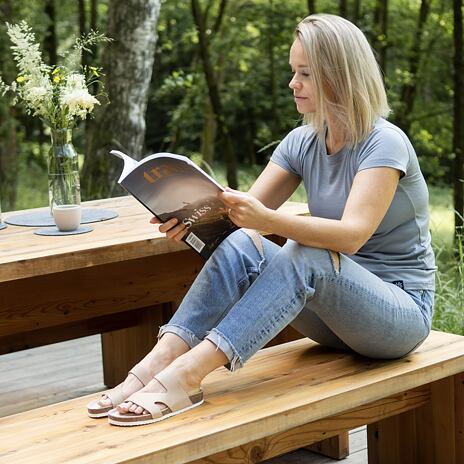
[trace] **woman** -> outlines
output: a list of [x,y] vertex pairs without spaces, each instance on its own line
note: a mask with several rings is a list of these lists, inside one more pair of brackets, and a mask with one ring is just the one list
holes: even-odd
[[[247,194],[228,189],[221,197],[234,223],[244,228],[233,233],[219,246],[207,262],[169,323],[161,327],[156,346],[131,372],[125,381],[100,400],[89,404],[89,414],[94,417],[109,416],[110,423],[118,425],[148,424],[200,405],[204,401],[200,386],[203,378],[220,365],[235,371],[289,323],[303,334],[324,345],[353,351],[369,357],[388,359],[402,357],[420,345],[430,332],[433,308],[435,264],[428,229],[428,191],[413,148],[404,133],[384,119],[389,110],[380,72],[370,47],[361,31],[345,19],[329,15],[310,15],[298,25],[290,52],[290,64],[293,75],[290,84],[298,112],[304,115],[306,124],[290,132],[277,148],[268,164]],[[275,211],[294,191],[302,179],[305,183],[312,217],[296,217]],[[158,228],[170,238],[179,241],[186,232],[185,226],[172,219]],[[282,248],[256,234],[254,228],[289,238]]]

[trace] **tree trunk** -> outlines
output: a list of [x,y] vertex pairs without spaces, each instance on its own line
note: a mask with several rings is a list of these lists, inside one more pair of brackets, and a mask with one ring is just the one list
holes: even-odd
[[464,205],[464,132],[463,128],[464,120],[464,99],[462,94],[462,90],[464,85],[463,48],[462,2],[462,0],[453,0],[454,20],[454,116],[453,139],[453,150],[455,154],[453,174],[455,221],[455,243],[459,235],[462,242]]
[[388,31],[387,32],[388,23],[388,0],[376,0],[376,3],[374,11],[374,29],[375,33],[374,42],[374,47],[377,52],[379,65],[385,76],[386,74],[386,70],[387,62],[386,58],[388,41],[387,43]]
[[269,83],[271,91],[271,112],[272,118],[271,127],[272,137],[277,137],[280,125],[277,104],[277,95],[276,76],[275,67],[274,44],[275,31],[273,26],[275,22],[273,4],[273,0],[269,0],[270,11],[269,18],[270,18],[268,30],[268,38],[267,42],[268,46],[269,66]]
[[82,176],[83,192],[86,199],[111,196],[123,192],[120,188],[115,192],[117,174],[122,168],[108,153],[112,148],[117,148],[140,160],[143,150],[145,131],[145,117],[149,88],[153,67],[156,42],[156,28],[160,7],[160,0],[112,0],[109,5],[108,18],[108,35],[115,40],[105,48],[102,59],[104,72],[106,76],[106,89],[110,103],[99,110],[89,132],[87,151]]
[[199,37],[200,54],[207,85],[211,106],[216,117],[217,127],[223,146],[223,152],[225,157],[227,172],[227,180],[230,187],[236,189],[238,185],[237,178],[237,163],[229,131],[224,118],[223,109],[218,86],[217,78],[212,67],[208,41],[207,42],[206,30],[204,20],[204,15],[201,10],[198,0],[191,0],[192,13]]
[[[85,0],[79,0],[78,3],[78,9],[79,15],[78,13],[79,21],[79,32],[81,36],[85,34],[87,32],[86,19],[86,15]],[[89,62],[88,52],[84,50],[83,50],[81,58],[81,63],[84,68]]]
[[308,0],[307,3],[308,7],[308,11],[309,15],[314,14],[316,14],[316,5],[315,0]]
[[201,141],[201,152],[203,160],[212,166],[214,159],[215,143],[217,128],[216,118],[210,103],[209,101],[207,104],[206,112],[204,116],[203,127]]
[[410,116],[412,112],[418,83],[418,72],[421,56],[421,47],[423,31],[430,9],[430,0],[421,0],[421,3],[417,27],[414,39],[410,53],[409,64],[408,68],[409,78],[403,85],[400,96],[400,100],[402,103],[402,108],[395,122],[401,127],[406,134],[409,134],[411,123]]
[[[3,211],[14,210],[17,190],[18,168],[18,154],[15,113],[15,108],[11,107],[5,99],[0,99],[0,204]],[[10,0],[6,0],[0,4],[0,15],[5,21],[12,22],[14,17],[16,16],[13,4]],[[8,82],[14,79],[16,73],[13,70],[13,66],[9,66],[7,60],[0,61],[0,73]],[[9,42],[5,33],[2,29],[0,40],[0,56],[4,57],[10,52],[9,48]]]
[[45,7],[45,13],[48,17],[49,23],[45,36],[44,41],[44,49],[46,50],[49,60],[50,65],[57,65],[57,48],[56,25],[55,4],[55,0],[46,0]]
[[357,25],[358,22],[360,17],[361,11],[361,1],[359,0],[354,0],[353,6],[353,10],[352,19],[353,23]]
[[339,15],[344,18],[347,18],[347,0],[339,0]]

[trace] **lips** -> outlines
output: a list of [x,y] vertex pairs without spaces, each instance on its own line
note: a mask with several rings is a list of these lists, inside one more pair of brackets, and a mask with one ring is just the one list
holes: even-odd
[[294,95],[294,99],[297,100],[306,100],[307,98],[308,97],[303,97]]

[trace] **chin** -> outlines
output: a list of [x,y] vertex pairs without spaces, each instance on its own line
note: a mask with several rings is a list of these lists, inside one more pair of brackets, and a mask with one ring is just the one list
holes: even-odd
[[297,106],[296,108],[298,113],[302,114],[302,115],[314,113],[315,111],[315,109],[311,108],[304,108],[300,106],[300,107]]

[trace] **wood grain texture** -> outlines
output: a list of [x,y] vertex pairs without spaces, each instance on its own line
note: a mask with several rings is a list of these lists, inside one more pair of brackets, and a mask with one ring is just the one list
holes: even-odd
[[[124,261],[189,249],[188,245],[167,239],[158,230],[158,226],[148,223],[152,215],[131,196],[82,203],[83,207],[108,208],[116,210],[120,216],[114,219],[93,224],[94,231],[88,234],[70,236],[50,237],[38,236],[32,233],[35,228],[27,227],[10,226],[0,235],[0,282],[13,280]],[[305,203],[287,202],[280,209],[290,214],[301,215],[309,214]],[[5,219],[13,215],[33,210],[4,213]]]
[[368,448],[369,464],[388,464],[392,463],[403,464],[461,464],[457,459],[457,444],[459,440],[456,434],[454,376],[450,376],[430,383],[430,402],[414,410],[368,425]]
[[102,351],[104,371],[104,383],[109,388],[113,388],[125,379],[129,370],[145,356],[155,345],[158,329],[163,323],[165,319],[164,313],[170,310],[170,305],[166,302],[164,305],[160,305],[147,308],[144,312],[142,321],[137,326],[125,329],[102,334]]
[[454,376],[454,383],[455,405],[455,421],[456,455],[456,463],[464,463],[464,373]]
[[343,459],[349,455],[349,436],[348,432],[340,433],[335,436],[304,447],[306,449],[313,452],[339,460]]
[[[373,360],[350,353],[324,348],[306,339],[264,349],[258,353],[239,371],[232,373],[224,368],[217,369],[205,379],[203,386],[206,402],[201,407],[151,426],[125,429],[110,426],[104,421],[93,420],[86,417],[85,406],[89,398],[78,399],[21,414],[0,419],[0,463],[99,463],[118,462],[170,464],[192,461],[276,434],[283,433],[309,423],[330,418],[379,400],[464,372],[464,336],[433,332],[416,352],[402,359],[387,361]],[[448,408],[443,414],[449,413],[448,399],[439,404]],[[436,391],[442,393],[450,390],[441,386]],[[338,430],[339,424],[333,424],[334,432]]]
[[[336,459],[342,459],[349,454],[343,450],[348,450],[349,444],[343,440],[348,439],[348,430],[370,422],[416,408],[428,402],[430,398],[429,387],[424,387],[395,395],[354,409],[341,414],[300,426],[282,433],[277,434],[219,453],[192,462],[189,464],[236,464],[245,462],[250,463],[257,463],[288,452],[303,445],[317,442],[325,444],[315,448],[317,453],[326,455],[335,449]],[[304,447],[312,452],[313,445]],[[330,447],[331,441],[335,442]]]

